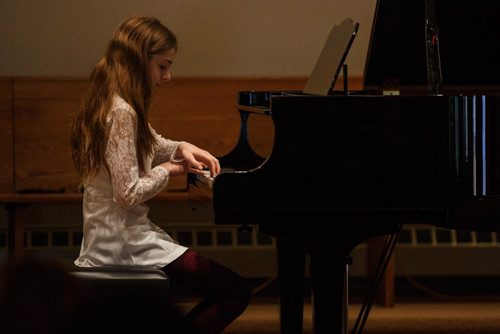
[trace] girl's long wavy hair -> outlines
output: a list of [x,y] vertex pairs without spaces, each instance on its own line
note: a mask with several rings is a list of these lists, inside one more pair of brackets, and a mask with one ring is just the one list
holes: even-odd
[[153,17],[133,17],[126,20],[119,25],[114,33],[103,58],[96,65],[91,74],[87,91],[83,98],[80,108],[73,120],[71,138],[72,159],[83,182],[95,176],[101,167],[108,168],[104,157],[105,149],[108,140],[107,117],[113,102],[113,98],[117,95],[124,99],[135,111],[137,115],[137,157],[140,169],[144,171],[144,158],[152,153],[156,142],[149,126],[148,115],[152,91],[148,67],[151,57],[173,49],[177,49],[177,36]]

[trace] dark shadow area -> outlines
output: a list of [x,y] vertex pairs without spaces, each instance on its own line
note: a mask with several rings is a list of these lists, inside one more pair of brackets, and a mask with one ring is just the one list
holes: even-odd
[[182,334],[193,333],[180,311],[171,301],[166,291],[121,285],[119,289],[111,289],[107,286],[89,285],[69,274],[66,267],[56,262],[31,258],[9,263],[1,268],[0,285],[0,321],[2,333],[9,334],[39,333],[62,334],[131,332],[142,333],[156,333],[165,332]]

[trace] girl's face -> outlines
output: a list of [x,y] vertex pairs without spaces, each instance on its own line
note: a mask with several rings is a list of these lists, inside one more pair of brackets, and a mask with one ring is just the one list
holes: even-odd
[[152,87],[159,87],[165,82],[170,81],[172,77],[171,72],[171,67],[177,50],[173,48],[163,53],[152,56],[148,65],[149,69],[149,73]]

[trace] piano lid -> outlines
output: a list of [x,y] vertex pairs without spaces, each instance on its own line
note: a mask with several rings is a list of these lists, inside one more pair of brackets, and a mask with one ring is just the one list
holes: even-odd
[[500,91],[500,49],[496,45],[500,39],[500,1],[482,0],[434,0],[433,4],[430,0],[378,0],[372,27],[371,37],[365,66],[364,81],[364,89],[380,91],[393,88],[406,92],[427,93],[427,69],[425,33],[426,25],[426,1],[434,5],[439,34],[440,55],[443,92],[463,93],[483,91],[485,92]]

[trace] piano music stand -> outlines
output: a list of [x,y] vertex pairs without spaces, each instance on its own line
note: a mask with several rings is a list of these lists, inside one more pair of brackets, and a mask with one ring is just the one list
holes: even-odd
[[333,27],[326,41],[321,53],[303,90],[304,94],[320,95],[327,96],[335,84],[357,33],[359,27],[359,23],[354,23],[352,19],[347,18],[339,24]]

